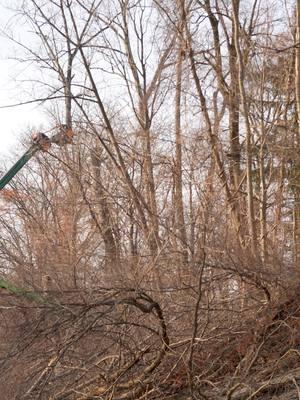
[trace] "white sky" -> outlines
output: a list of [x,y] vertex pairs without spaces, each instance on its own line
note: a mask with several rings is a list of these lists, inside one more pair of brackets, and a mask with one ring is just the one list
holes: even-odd
[[[4,1],[0,0],[0,88],[0,107],[16,103],[25,99],[24,92],[25,88],[21,81],[22,77],[22,68],[15,60],[9,59],[14,53],[14,47],[11,41],[5,38],[1,33],[1,31],[5,31],[6,25],[12,15],[3,5]],[[35,104],[8,108],[0,108],[0,163],[11,151],[15,151],[20,137],[24,135],[27,127],[39,127],[45,120],[45,115],[39,106]],[[25,28],[18,28],[23,30],[26,35]],[[28,74],[28,65],[25,72]],[[30,99],[30,94],[25,98]]]

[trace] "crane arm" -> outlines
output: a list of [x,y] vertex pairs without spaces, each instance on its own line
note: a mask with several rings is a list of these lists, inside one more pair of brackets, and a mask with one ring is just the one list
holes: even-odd
[[25,297],[26,299],[40,303],[44,303],[46,301],[44,297],[39,293],[38,292],[30,291],[24,289],[16,286],[5,280],[1,278],[0,279],[0,289],[2,289],[6,290],[9,294],[14,295]]
[[11,180],[18,172],[32,157],[38,150],[48,151],[51,145],[51,141],[44,133],[38,133],[33,136],[33,143],[31,146],[23,155],[10,169],[0,180],[0,190],[2,190]]
[[33,144],[23,155],[9,170],[0,180],[0,190],[2,190],[11,180],[18,172],[31,158],[39,149],[39,145]]

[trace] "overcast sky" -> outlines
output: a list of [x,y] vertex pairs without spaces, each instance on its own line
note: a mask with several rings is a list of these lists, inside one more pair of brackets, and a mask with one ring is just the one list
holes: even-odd
[[[27,127],[39,127],[45,119],[45,114],[43,114],[42,109],[36,105],[28,105],[9,108],[0,108],[0,119],[1,123],[0,136],[0,162],[9,154],[11,150],[15,150],[20,136],[26,134]],[[14,47],[10,40],[6,39],[3,34],[0,34],[0,107],[17,103],[25,98],[24,93],[24,84],[22,84],[23,73],[22,68],[15,60],[10,59],[14,53]],[[4,3],[8,4],[6,0],[0,0],[0,26],[2,32],[6,30],[7,24],[13,15],[4,7]],[[21,36],[23,28],[26,36],[26,28],[19,27]],[[26,74],[28,74],[28,64],[26,67]]]

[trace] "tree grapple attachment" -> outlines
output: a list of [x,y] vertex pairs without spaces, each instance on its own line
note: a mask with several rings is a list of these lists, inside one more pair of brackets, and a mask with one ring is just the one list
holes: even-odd
[[59,128],[58,132],[51,137],[51,143],[53,143],[59,146],[63,146],[68,144],[72,144],[73,143],[73,139],[74,133],[72,129],[66,125],[63,124],[59,126]]
[[43,152],[47,152],[50,149],[51,145],[51,141],[48,136],[41,132],[40,132],[32,134],[32,138],[33,144],[39,147],[39,149],[43,151]]

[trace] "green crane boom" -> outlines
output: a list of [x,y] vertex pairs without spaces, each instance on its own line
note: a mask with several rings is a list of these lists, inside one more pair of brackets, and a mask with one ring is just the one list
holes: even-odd
[[0,289],[5,289],[9,294],[23,297],[30,301],[34,301],[39,303],[43,303],[46,301],[44,297],[40,294],[35,292],[26,290],[22,288],[18,287],[3,279],[0,279]]
[[37,144],[33,144],[23,155],[9,170],[0,180],[0,190],[2,190],[11,180],[18,172],[31,158],[40,148],[41,147]]
[[73,133],[72,129],[62,124],[58,133],[56,134],[50,139],[43,133],[40,132],[33,135],[33,143],[31,146],[15,164],[11,168],[0,180],[0,191],[5,187],[18,172],[32,157],[37,151],[41,150],[45,152],[48,151],[51,146],[51,142],[61,147],[67,144],[71,144],[73,139]]

